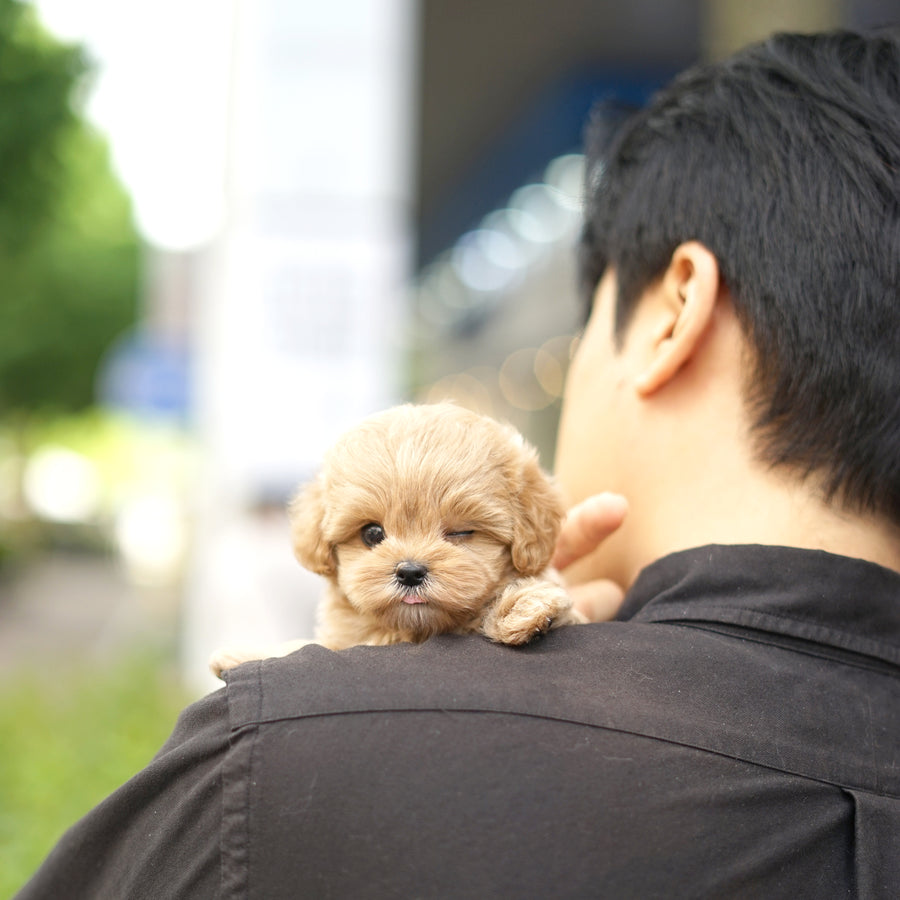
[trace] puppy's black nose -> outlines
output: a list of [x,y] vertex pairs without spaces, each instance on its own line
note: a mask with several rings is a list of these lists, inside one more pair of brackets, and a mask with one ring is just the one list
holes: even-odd
[[420,563],[413,561],[406,561],[399,563],[395,570],[395,577],[401,584],[407,587],[414,587],[420,585],[425,579],[428,573],[427,567]]

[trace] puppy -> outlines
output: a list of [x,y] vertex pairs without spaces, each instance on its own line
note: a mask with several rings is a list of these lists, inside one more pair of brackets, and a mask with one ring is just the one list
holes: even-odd
[[[440,633],[480,633],[499,643],[523,645],[552,627],[586,621],[573,608],[568,595],[548,568],[565,512],[553,481],[540,469],[535,452],[512,427],[448,403],[430,405],[402,405],[374,415],[343,436],[325,456],[319,476],[294,499],[289,508],[295,555],[306,568],[327,578],[328,590],[319,611],[317,642],[335,651],[359,644],[379,645],[421,641]],[[216,674],[247,660],[287,654],[307,642],[295,640],[263,652],[220,649],[209,664]]]

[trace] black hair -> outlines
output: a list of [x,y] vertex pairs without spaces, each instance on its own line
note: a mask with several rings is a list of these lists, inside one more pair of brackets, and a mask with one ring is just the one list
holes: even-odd
[[617,336],[620,341],[638,297],[665,271],[676,247],[686,240],[698,240],[714,254],[755,358],[746,393],[761,460],[819,476],[828,501],[836,498],[848,508],[883,515],[900,526],[900,32],[894,28],[866,36],[844,30],[816,35],[778,34],[721,62],[689,68],[606,140],[603,117],[588,131],[586,213],[580,251],[580,278],[590,299],[607,265],[615,268],[619,289],[616,313]]

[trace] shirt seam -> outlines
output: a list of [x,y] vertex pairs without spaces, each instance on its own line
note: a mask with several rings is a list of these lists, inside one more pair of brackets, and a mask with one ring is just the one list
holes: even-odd
[[[251,846],[249,813],[251,802],[253,761],[259,740],[259,723],[237,725],[233,718],[234,709],[230,696],[230,685],[226,685],[231,725],[228,738],[229,744],[222,770],[222,821],[219,841],[220,851],[220,896],[225,900],[249,897],[250,850]],[[261,668],[257,667],[256,718],[261,719],[262,702]]]
[[738,624],[752,627],[769,623],[781,623],[801,629],[804,633],[800,634],[794,629],[757,628],[757,630],[806,639],[818,639],[820,643],[851,650],[866,655],[875,656],[896,665],[900,662],[900,646],[840,630],[813,621],[786,615],[739,606],[726,606],[690,601],[692,611],[689,615],[673,616],[665,610],[667,606],[676,605],[676,600],[667,604],[657,604],[654,610],[645,608],[629,621],[659,624],[687,624],[691,622],[721,622],[725,624]]
[[[746,626],[714,619],[692,619],[688,620],[669,620],[662,624],[694,629],[730,638],[752,642],[764,647],[779,649],[789,653],[795,653],[849,667],[894,680],[900,675],[895,664],[883,658],[845,647],[827,644],[794,634],[759,630]],[[730,630],[740,628],[740,632]],[[847,658],[851,653],[854,658]]]
[[266,718],[244,723],[241,727],[242,732],[252,728],[258,732],[259,726],[306,719],[351,715],[381,715],[387,713],[416,713],[427,712],[499,715],[536,719],[575,725],[639,737],[726,758],[845,790],[851,790],[892,799],[900,799],[900,793],[888,789],[876,790],[848,779],[837,779],[815,774],[795,768],[762,762],[749,756],[695,743],[609,724],[597,723],[578,718],[483,707],[462,707],[430,706],[399,708],[386,706],[360,709],[332,710]]

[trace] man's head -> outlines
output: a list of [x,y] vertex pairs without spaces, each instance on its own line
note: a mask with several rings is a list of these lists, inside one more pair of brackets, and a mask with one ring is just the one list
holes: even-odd
[[760,460],[818,478],[825,495],[851,510],[882,514],[900,524],[900,42],[896,33],[867,38],[845,32],[820,35],[778,35],[721,63],[689,69],[622,128],[607,147],[589,146],[589,188],[581,257],[583,284],[591,298],[606,267],[614,268],[618,281],[615,326],[619,342],[629,326],[639,297],[666,269],[677,246],[697,240],[713,253],[754,357],[746,391]]
[[[557,458],[560,480],[572,503],[597,490],[621,491],[635,501],[624,528],[604,546],[609,572],[624,582],[649,555],[648,533],[657,551],[679,546],[669,536],[675,527],[683,529],[682,541],[763,542],[836,549],[841,520],[900,525],[900,43],[897,34],[865,38],[848,32],[819,35],[779,35],[718,64],[700,65],[684,73],[604,143],[600,124],[589,141],[586,219],[581,249],[582,282],[594,311],[567,385]],[[645,547],[615,572],[639,532]]]

